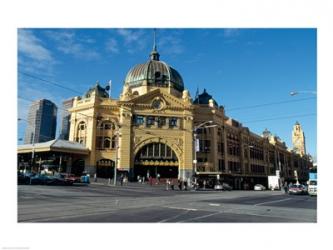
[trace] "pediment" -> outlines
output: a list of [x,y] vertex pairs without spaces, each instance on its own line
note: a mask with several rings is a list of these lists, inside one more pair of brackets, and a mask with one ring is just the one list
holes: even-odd
[[138,107],[152,108],[154,100],[160,100],[163,104],[165,109],[166,108],[180,108],[184,109],[186,105],[185,104],[182,98],[179,98],[170,94],[164,92],[159,89],[155,89],[147,93],[132,99],[130,101],[132,104]]

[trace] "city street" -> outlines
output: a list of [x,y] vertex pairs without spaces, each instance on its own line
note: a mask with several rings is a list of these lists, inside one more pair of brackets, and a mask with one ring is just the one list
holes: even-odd
[[263,191],[193,191],[165,190],[164,186],[151,186],[144,184],[131,183],[127,186],[109,186],[105,184],[91,184],[87,186],[40,186],[18,185],[18,222],[159,222],[163,223],[180,222],[188,223],[193,222],[316,222],[317,218],[316,211],[316,197],[286,195],[279,191]]

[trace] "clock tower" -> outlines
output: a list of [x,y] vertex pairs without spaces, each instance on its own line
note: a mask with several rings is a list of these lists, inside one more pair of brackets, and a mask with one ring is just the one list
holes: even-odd
[[301,155],[302,156],[306,154],[305,142],[305,138],[304,133],[299,122],[296,122],[294,126],[293,127],[292,138],[293,148],[296,153]]

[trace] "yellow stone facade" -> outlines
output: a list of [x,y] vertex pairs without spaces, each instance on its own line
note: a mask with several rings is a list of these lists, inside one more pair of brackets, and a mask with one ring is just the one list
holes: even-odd
[[71,114],[71,120],[69,140],[83,143],[90,151],[89,156],[85,158],[85,169],[92,174],[96,173],[105,177],[112,176],[114,165],[121,172],[127,173],[131,179],[136,179],[138,175],[145,176],[158,176],[172,178],[191,178],[195,175],[203,177],[217,177],[228,182],[238,189],[247,188],[256,183],[267,184],[267,175],[275,175],[277,169],[284,180],[295,180],[295,169],[300,180],[306,180],[308,168],[312,164],[306,155],[301,155],[287,149],[286,145],[280,139],[266,131],[261,135],[254,134],[240,123],[226,116],[223,107],[218,105],[206,91],[193,100],[188,92],[184,87],[179,73],[165,63],[159,60],[159,53],[154,49],[148,62],[134,67],[126,77],[122,93],[118,99],[109,99],[106,90],[97,84],[83,96],[74,98],[73,106],[70,110]]

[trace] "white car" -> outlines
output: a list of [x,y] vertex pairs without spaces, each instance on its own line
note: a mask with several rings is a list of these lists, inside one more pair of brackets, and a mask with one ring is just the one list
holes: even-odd
[[262,191],[266,190],[266,187],[260,184],[257,184],[254,186],[254,190],[257,191]]

